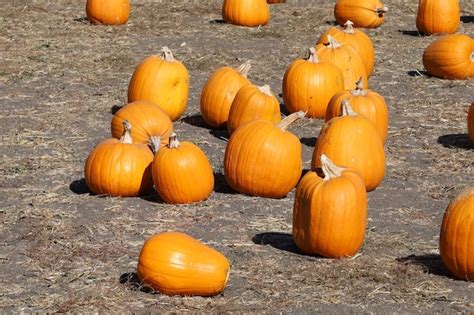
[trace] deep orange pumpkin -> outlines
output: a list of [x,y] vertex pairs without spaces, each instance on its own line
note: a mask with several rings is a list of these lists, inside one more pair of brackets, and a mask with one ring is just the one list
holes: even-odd
[[356,27],[365,28],[378,28],[384,21],[384,15],[389,9],[379,0],[337,0],[334,9],[334,14],[337,22],[342,26],[348,20],[352,21]]
[[129,18],[130,10],[130,0],[87,0],[86,5],[86,14],[91,24],[117,25],[125,24]]
[[222,16],[224,21],[231,24],[242,26],[254,27],[256,26],[265,25],[269,22],[270,18],[270,12],[269,7],[266,0],[224,0],[222,8]]
[[460,22],[460,9],[459,0],[419,0],[418,13],[417,12],[416,25],[418,31],[424,34],[429,35],[440,33],[448,34],[455,33],[459,26]]

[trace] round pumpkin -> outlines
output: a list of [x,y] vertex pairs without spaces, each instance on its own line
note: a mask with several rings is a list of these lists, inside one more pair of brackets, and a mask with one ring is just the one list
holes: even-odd
[[419,32],[428,35],[440,33],[448,34],[455,33],[459,26],[460,22],[460,9],[459,0],[419,0],[418,11],[416,21],[416,26]]
[[152,165],[152,176],[155,189],[161,199],[167,203],[180,204],[193,203],[207,199],[211,194],[214,188],[214,179],[213,170],[209,161],[205,154],[199,147],[192,143],[187,141],[179,142],[175,133],[172,133],[167,146],[161,147],[159,137],[152,137],[152,146],[156,153]]
[[142,285],[166,295],[199,296],[213,296],[222,292],[227,284],[230,270],[230,266],[227,259],[224,255],[186,234],[179,232],[165,232],[154,235],[146,240],[141,250],[138,261],[137,271],[138,277]]
[[423,63],[426,69],[432,76],[448,79],[464,79],[474,77],[474,39],[466,35],[458,34],[452,34],[443,36],[437,39],[428,46],[424,52],[423,57]]
[[325,155],[338,165],[354,168],[359,171],[364,181],[367,191],[372,191],[382,182],[385,172],[385,156],[383,143],[373,123],[369,120],[353,111],[348,101],[344,100],[343,105],[342,116],[331,119],[322,127],[316,142],[312,158],[312,168],[321,167],[320,160],[322,155]]
[[130,0],[87,0],[86,5],[86,13],[87,17],[91,24],[118,25],[125,24],[129,18],[130,10]]
[[96,194],[103,194],[111,196],[131,197],[146,194],[152,191],[152,177],[150,169],[151,162],[153,161],[153,154],[146,144],[138,143],[133,143],[131,133],[131,125],[128,121],[124,121],[124,133],[120,140],[113,138],[102,141],[92,150],[87,159],[85,165],[85,180],[90,190]]
[[225,178],[230,187],[238,192],[254,196],[273,198],[282,198],[295,187],[301,175],[302,168],[301,143],[295,135],[286,130],[289,125],[296,120],[304,117],[304,112],[297,112],[288,116],[277,124],[264,120],[259,120],[248,123],[237,129],[230,138],[225,151],[224,166]]
[[222,15],[224,22],[232,24],[242,26],[253,27],[258,26],[265,25],[269,22],[270,18],[270,12],[269,7],[266,0],[224,0],[222,8]]
[[332,63],[319,61],[314,46],[309,49],[310,55],[307,60],[297,59],[289,66],[284,75],[282,87],[283,98],[286,109],[291,113],[299,111],[305,111],[307,117],[316,118],[323,118],[325,114],[329,101],[336,93],[344,90],[344,81],[342,73],[340,69]]
[[305,174],[297,186],[293,210],[293,226],[292,233],[293,239],[300,250],[306,254],[317,255],[330,258],[350,257],[356,254],[362,246],[365,238],[365,231],[367,223],[367,195],[364,183],[360,175],[356,170],[337,166],[323,154],[321,160],[322,177],[319,169]]
[[441,257],[444,264],[450,272],[460,279],[474,281],[474,192],[474,188],[469,188],[463,192],[450,202],[445,212],[442,222],[440,234],[440,240],[439,244]]
[[145,100],[153,102],[162,108],[168,115],[172,121],[177,120],[184,112],[188,102],[189,86],[189,74],[187,69],[180,61],[176,60],[168,47],[162,47],[162,56],[150,56],[141,61],[135,70],[130,81],[128,91],[128,101],[131,102],[139,100]]
[[334,13],[337,23],[344,25],[348,19],[352,21],[356,27],[365,28],[378,28],[384,21],[384,16],[388,9],[380,0],[337,0],[334,9]]
[[468,112],[467,119],[468,136],[472,144],[474,144],[474,102],[473,102],[470,107]]
[[200,109],[202,117],[209,126],[216,128],[222,128],[226,127],[227,122],[231,105],[237,93],[241,87],[250,84],[250,81],[246,78],[251,66],[249,62],[245,62],[237,70],[230,67],[222,67],[216,70],[207,81],[202,89],[200,101]]

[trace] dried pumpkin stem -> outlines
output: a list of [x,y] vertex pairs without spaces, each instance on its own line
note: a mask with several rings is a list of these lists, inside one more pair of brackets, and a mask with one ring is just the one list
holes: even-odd
[[324,175],[324,179],[322,180],[326,181],[337,177],[340,177],[342,172],[345,169],[335,165],[327,156],[323,154],[320,158],[321,163],[321,167]]
[[257,88],[263,93],[268,96],[273,96],[272,91],[271,93],[271,89],[269,85],[265,84],[266,85],[260,86]]
[[247,78],[248,74],[249,71],[251,67],[250,60],[244,63],[237,68],[237,72],[244,77]]
[[351,21],[349,20],[348,19],[344,25],[345,27],[344,32],[350,34],[354,34],[355,31],[353,25],[355,24]]
[[352,95],[357,96],[365,96],[367,93],[367,91],[363,88],[362,77],[356,82],[356,89],[352,91]]
[[388,7],[386,6],[382,7],[384,8],[376,8],[374,11],[378,14],[383,14],[387,12],[388,11]]
[[174,132],[170,135],[168,147],[172,149],[178,148],[181,145],[177,138],[177,134]]
[[316,50],[314,47],[310,47],[309,50],[309,56],[307,60],[308,61],[312,63],[319,63],[319,59],[317,55]]
[[166,61],[175,61],[175,59],[170,49],[166,46],[164,46],[161,51],[162,53],[161,57]]
[[285,130],[294,122],[302,118],[306,115],[306,113],[302,111],[298,111],[300,112],[296,112],[289,115],[279,122],[275,124],[276,126],[277,127],[283,130]]
[[132,126],[128,120],[124,120],[122,123],[124,130],[124,132],[120,140],[121,143],[129,144],[133,143],[133,138],[132,140],[131,132]]
[[328,42],[328,47],[334,49],[338,48],[342,46],[333,36],[329,35],[327,37],[329,44]]
[[159,136],[151,136],[149,141],[149,145],[152,150],[152,151],[155,155],[159,150],[161,146],[161,137]]
[[471,53],[470,57],[470,61],[473,62],[474,62],[474,52],[472,53]]
[[344,99],[342,102],[342,115],[340,116],[356,116],[358,115],[352,108],[350,104],[348,99]]

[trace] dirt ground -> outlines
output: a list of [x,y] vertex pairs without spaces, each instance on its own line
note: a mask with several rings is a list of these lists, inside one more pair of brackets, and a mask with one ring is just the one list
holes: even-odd
[[[47,311],[51,312],[134,311],[160,312],[164,311],[334,313],[449,313],[474,311],[474,284],[453,279],[442,265],[438,250],[439,230],[443,213],[450,200],[463,189],[474,184],[474,148],[468,142],[466,126],[467,107],[474,99],[473,81],[449,81],[426,76],[421,59],[423,50],[434,38],[418,36],[415,26],[417,1],[391,1],[385,24],[378,29],[368,31],[376,47],[376,67],[369,86],[386,97],[390,112],[389,138],[386,146],[387,172],[382,185],[369,195],[369,222],[364,247],[355,259],[332,260],[302,255],[290,239],[294,190],[285,198],[278,200],[249,197],[232,192],[226,184],[222,172],[223,154],[228,136],[226,132],[207,128],[199,113],[199,95],[204,82],[218,66],[237,66],[244,61],[252,59],[251,80],[258,84],[268,83],[276,94],[280,93],[283,73],[293,59],[306,56],[306,51],[333,22],[333,1],[292,1],[271,7],[272,20],[266,27],[243,28],[222,23],[220,13],[221,1],[137,1],[132,1],[131,17],[127,25],[118,27],[91,26],[85,18],[85,1],[3,0],[0,18],[0,148],[1,156],[0,173],[1,263],[0,308],[3,312]],[[169,205],[161,203],[153,196],[142,198],[110,198],[91,195],[83,181],[83,167],[88,154],[99,141],[110,136],[111,109],[126,103],[127,87],[134,68],[142,58],[157,53],[166,44],[190,70],[190,99],[184,116],[174,124],[181,139],[193,141],[206,152],[216,173],[216,189],[208,201],[192,205]],[[231,262],[230,282],[223,294],[212,298],[168,296],[146,293],[136,289],[134,274],[141,245],[151,234],[168,230],[182,230],[224,253]],[[306,119],[295,124],[292,130],[302,140],[304,168],[309,169],[313,146],[323,121]],[[473,34],[474,1],[463,0],[460,33]]]

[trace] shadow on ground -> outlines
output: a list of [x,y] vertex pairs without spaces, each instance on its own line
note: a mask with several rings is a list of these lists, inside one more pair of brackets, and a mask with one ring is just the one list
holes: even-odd
[[449,148],[458,148],[470,150],[474,150],[474,145],[471,144],[469,138],[467,134],[447,134],[449,135],[444,135],[439,137],[437,141],[439,143],[444,147]]
[[264,233],[260,233],[255,235],[252,239],[253,242],[258,245],[269,245],[277,249],[297,254],[304,255],[298,248],[294,242],[292,238],[291,234],[278,232],[266,232]]
[[73,193],[81,195],[82,194],[92,194],[92,193],[89,189],[84,178],[82,178],[78,180],[74,180],[69,186],[69,188]]
[[425,269],[427,273],[439,276],[442,276],[452,278],[451,274],[449,272],[445,267],[443,263],[439,254],[424,254],[422,255],[411,255],[397,259],[397,261],[407,264],[412,264],[421,266]]

